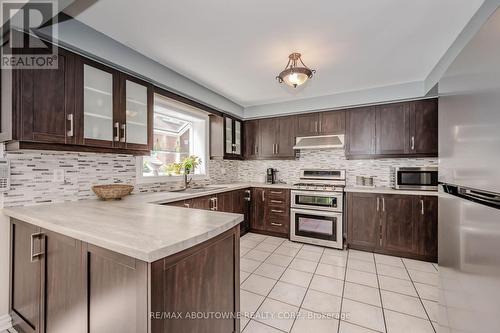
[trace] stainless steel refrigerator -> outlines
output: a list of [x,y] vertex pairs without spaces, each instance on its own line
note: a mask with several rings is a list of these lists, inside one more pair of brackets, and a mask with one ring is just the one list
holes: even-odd
[[441,285],[439,291],[439,332],[500,332],[500,10],[497,10],[461,52],[439,82],[439,147],[439,179],[441,183],[439,199],[439,269]]

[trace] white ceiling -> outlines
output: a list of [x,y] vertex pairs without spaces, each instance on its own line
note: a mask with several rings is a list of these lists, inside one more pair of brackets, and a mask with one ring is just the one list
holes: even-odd
[[[143,1],[129,0],[100,0],[75,18],[82,22],[245,107],[370,89],[380,87],[424,81],[434,67],[484,0],[313,0],[306,1],[264,0],[243,1],[227,0],[190,0],[176,1],[154,0]],[[293,90],[277,83],[274,78],[286,65],[288,54],[294,51],[302,52],[305,64],[317,70],[317,75],[301,89]]]

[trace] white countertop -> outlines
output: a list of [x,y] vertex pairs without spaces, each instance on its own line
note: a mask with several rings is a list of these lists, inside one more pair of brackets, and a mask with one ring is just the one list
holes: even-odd
[[164,192],[141,194],[133,194],[119,201],[86,200],[66,203],[50,203],[32,206],[16,207],[3,209],[4,214],[54,232],[58,233],[114,251],[147,262],[152,262],[184,250],[214,237],[228,230],[243,221],[243,215],[160,205],[158,203],[166,203],[250,187],[262,187],[289,188],[291,185],[281,184],[237,183],[224,185],[215,185],[213,190],[195,193],[171,192]]
[[436,196],[438,196],[438,192],[436,191],[409,190],[399,190],[388,187],[364,187],[348,186],[344,188],[346,192],[379,193],[380,194],[389,194],[412,195]]

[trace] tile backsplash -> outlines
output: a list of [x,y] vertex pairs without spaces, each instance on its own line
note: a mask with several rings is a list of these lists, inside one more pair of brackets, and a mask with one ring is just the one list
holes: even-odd
[[[4,207],[27,205],[48,202],[60,202],[87,199],[96,197],[91,190],[91,185],[107,183],[126,183],[136,185],[135,193],[164,191],[180,185],[179,183],[166,182],[147,184],[136,184],[136,157],[127,155],[38,151],[20,151],[18,152],[6,152],[5,157],[11,161],[11,189],[3,194]],[[297,182],[301,168],[337,168],[346,170],[348,185],[355,185],[355,176],[374,176],[376,186],[390,186],[390,166],[421,166],[438,165],[437,158],[384,159],[370,160],[346,160],[343,150],[334,149],[330,150],[312,150],[302,151],[298,160],[258,160],[254,161],[210,160],[208,167],[210,177],[206,182],[215,183],[248,182],[264,182],[267,167],[279,169],[278,177],[288,183]],[[58,183],[53,181],[54,170],[58,168],[65,170],[65,182]]]
[[395,158],[360,160],[347,160],[344,151],[340,149],[330,149],[328,150],[304,150],[300,152],[300,157],[296,160],[278,160],[274,161],[268,160],[241,161],[238,170],[238,179],[242,181],[264,181],[266,169],[271,167],[275,168],[279,171],[278,178],[288,183],[295,182],[299,180],[300,169],[307,168],[325,168],[342,169],[346,170],[347,186],[354,186],[356,183],[356,176],[374,177],[374,184],[377,186],[390,186],[390,167],[395,166],[438,166],[438,158]]

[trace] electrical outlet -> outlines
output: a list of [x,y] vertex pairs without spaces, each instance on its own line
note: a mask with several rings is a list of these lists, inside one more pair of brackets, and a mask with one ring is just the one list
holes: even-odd
[[55,168],[53,174],[53,182],[60,183],[64,183],[65,181],[65,170],[61,168]]

